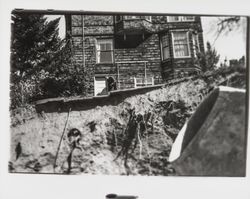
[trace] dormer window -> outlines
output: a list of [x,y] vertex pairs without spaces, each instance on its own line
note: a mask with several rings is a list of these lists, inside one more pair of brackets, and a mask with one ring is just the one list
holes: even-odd
[[196,20],[195,19],[195,17],[193,16],[168,16],[168,22],[188,22]]

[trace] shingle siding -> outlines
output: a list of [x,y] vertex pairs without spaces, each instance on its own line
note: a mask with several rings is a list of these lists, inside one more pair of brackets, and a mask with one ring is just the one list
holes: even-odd
[[[122,21],[116,23],[113,15],[88,15],[72,15],[66,20],[67,30],[71,35],[75,62],[80,67],[84,67],[87,93],[90,96],[94,95],[94,77],[97,76],[113,77],[117,82],[119,89],[130,88],[134,87],[134,77],[145,77],[145,60],[146,64],[146,71],[147,77],[154,77],[154,83],[159,84],[177,76],[181,73],[199,70],[194,64],[194,54],[192,51],[192,35],[191,31],[195,31],[199,33],[198,39],[201,51],[204,52],[204,46],[202,32],[202,28],[199,17],[196,17],[195,21],[191,22],[167,22],[167,16],[152,16],[151,23],[143,19],[139,20],[134,20]],[[191,58],[174,58],[171,31],[174,30],[185,30],[189,31],[189,43]],[[106,38],[113,39],[114,44],[113,59],[114,63],[97,63],[96,44],[98,39],[103,39]],[[169,39],[170,55],[169,59],[162,61],[161,55],[160,38],[163,33],[167,35]]]

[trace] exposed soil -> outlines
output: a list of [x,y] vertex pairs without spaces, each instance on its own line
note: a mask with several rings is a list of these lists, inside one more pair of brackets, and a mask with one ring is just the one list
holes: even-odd
[[[10,172],[52,173],[73,174],[80,173],[101,174],[124,175],[171,175],[175,172],[168,161],[169,153],[173,142],[185,122],[190,116],[207,92],[208,88],[206,84],[203,80],[198,79],[196,80],[190,80],[168,87],[154,90],[142,95],[137,95],[127,98],[122,102],[116,106],[98,106],[93,109],[82,111],[72,111],[68,113],[48,113],[38,114],[34,111],[29,114],[17,114],[12,117],[11,136],[11,154],[9,168]],[[68,134],[72,128],[78,129],[81,134],[77,137],[73,134]],[[65,133],[56,159],[56,152],[65,127]],[[66,126],[67,116],[68,121]]]

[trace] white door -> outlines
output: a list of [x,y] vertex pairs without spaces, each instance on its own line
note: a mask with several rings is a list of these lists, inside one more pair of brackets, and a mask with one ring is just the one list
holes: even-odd
[[94,86],[95,96],[97,96],[99,94],[106,94],[106,78],[104,77],[95,77],[95,81]]

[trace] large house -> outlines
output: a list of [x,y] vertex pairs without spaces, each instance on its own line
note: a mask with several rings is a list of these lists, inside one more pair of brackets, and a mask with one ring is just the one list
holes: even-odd
[[196,64],[197,52],[204,52],[204,47],[202,31],[201,20],[199,16],[177,16],[155,15],[132,15],[128,14],[124,15],[116,14],[68,14],[66,17],[66,30],[72,41],[72,45],[74,60],[80,67],[84,67],[88,96],[94,96],[104,94],[111,90],[133,88],[161,84],[171,79],[181,76],[199,73],[200,67]]

